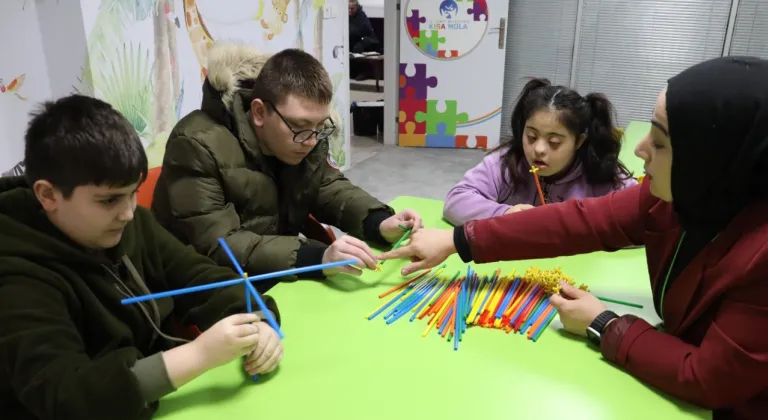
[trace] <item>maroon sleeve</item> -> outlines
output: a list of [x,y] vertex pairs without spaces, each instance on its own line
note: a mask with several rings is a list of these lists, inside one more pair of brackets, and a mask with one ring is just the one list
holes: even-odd
[[642,245],[644,240],[644,221],[651,203],[648,182],[595,198],[573,199],[558,203],[553,203],[520,212],[493,218],[468,222],[464,227],[464,234],[468,242],[472,259],[478,263],[482,263],[506,260],[519,260],[545,258],[580,254],[603,250],[608,251],[616,250],[632,245]]
[[768,335],[759,333],[768,323],[768,287],[761,286],[739,292],[740,297],[730,296],[723,301],[701,344],[697,346],[691,345],[672,335],[658,330],[642,319],[626,315],[609,324],[603,336],[601,351],[605,358],[615,363],[642,381],[674,396],[709,409],[731,407],[745,402],[768,387]]

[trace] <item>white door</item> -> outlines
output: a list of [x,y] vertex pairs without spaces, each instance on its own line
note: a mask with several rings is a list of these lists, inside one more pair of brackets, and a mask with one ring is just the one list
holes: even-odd
[[494,148],[499,141],[506,49],[506,24],[508,13],[508,0],[403,0],[400,9],[400,32],[398,142],[399,146],[457,148]]

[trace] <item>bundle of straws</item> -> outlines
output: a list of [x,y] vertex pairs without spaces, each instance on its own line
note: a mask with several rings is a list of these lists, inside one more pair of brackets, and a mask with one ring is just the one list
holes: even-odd
[[[454,341],[454,350],[458,350],[458,343],[469,326],[497,329],[523,334],[527,333],[527,338],[535,342],[555,317],[557,311],[549,302],[550,295],[560,292],[560,280],[575,285],[574,281],[559,269],[541,270],[535,267],[527,269],[523,276],[516,277],[513,272],[507,276],[500,276],[500,269],[491,275],[480,276],[468,265],[466,276],[459,277],[462,271],[457,272],[450,278],[443,276],[445,263],[432,274],[431,269],[379,295],[380,299],[399,291],[397,295],[382,304],[366,317],[370,320],[387,311],[383,317],[388,325],[410,313],[409,321],[430,318],[421,337],[426,337],[431,329],[436,329],[438,335]],[[583,284],[579,288],[587,291],[587,286]]]

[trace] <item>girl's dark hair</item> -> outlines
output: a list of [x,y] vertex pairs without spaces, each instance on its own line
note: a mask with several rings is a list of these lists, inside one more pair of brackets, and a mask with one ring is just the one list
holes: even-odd
[[[592,93],[583,98],[577,91],[564,86],[553,86],[547,78],[533,78],[523,88],[512,114],[511,124],[512,136],[501,143],[494,151],[507,148],[502,157],[502,168],[507,186],[511,192],[513,185],[524,185],[530,177],[527,170],[523,173],[518,165],[521,159],[525,159],[523,148],[523,135],[526,122],[536,111],[546,108],[558,111],[560,122],[578,139],[581,134],[586,134],[585,141],[576,153],[576,159],[581,159],[589,184],[612,183],[617,186],[632,174],[618,159],[621,146],[621,134],[614,124],[614,109],[611,103],[602,93]],[[617,167],[623,175],[618,173]]]

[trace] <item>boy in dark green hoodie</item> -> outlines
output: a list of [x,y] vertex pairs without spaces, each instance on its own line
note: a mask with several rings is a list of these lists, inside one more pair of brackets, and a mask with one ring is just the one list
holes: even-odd
[[[275,368],[282,356],[282,345],[275,331],[256,314],[245,314],[245,291],[242,285],[127,305],[120,304],[122,298],[237,278],[235,271],[219,266],[179,242],[156,223],[148,210],[136,207],[135,192],[147,174],[147,158],[136,132],[125,118],[105,102],[89,97],[75,95],[45,104],[30,122],[25,140],[26,177],[0,178],[0,412],[3,419],[148,419],[155,412],[159,399],[210,369],[246,355],[244,367],[249,374],[267,373]],[[171,335],[174,324],[197,326],[203,333],[190,341]],[[279,323],[279,315],[274,301],[265,296],[264,300]]]

